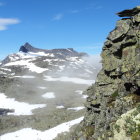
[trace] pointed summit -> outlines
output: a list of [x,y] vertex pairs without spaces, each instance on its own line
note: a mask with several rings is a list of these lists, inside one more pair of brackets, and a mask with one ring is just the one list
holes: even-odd
[[27,42],[22,46],[20,47],[19,51],[26,53],[31,52],[36,52],[36,48],[35,48],[32,46]]

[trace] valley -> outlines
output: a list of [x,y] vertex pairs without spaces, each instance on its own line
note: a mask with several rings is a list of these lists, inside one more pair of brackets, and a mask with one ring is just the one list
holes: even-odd
[[[22,139],[22,135],[28,130],[32,135],[33,132],[40,133],[39,139],[43,140],[42,135],[47,136],[48,131],[54,131],[51,129],[54,129],[60,133],[68,131],[71,126],[78,123],[82,120],[85,110],[84,104],[86,100],[87,96],[84,92],[88,86],[92,85],[95,81],[96,76],[100,68],[97,68],[92,65],[80,54],[74,51],[66,50],[58,50],[54,52],[45,52],[39,49],[40,52],[21,52],[14,54],[10,55],[2,61],[0,68],[0,80],[1,84],[0,89],[0,109],[9,109],[9,112],[5,113],[1,112],[0,119],[0,130],[1,140],[5,140],[13,135],[13,139]],[[25,44],[24,48],[34,51],[33,47],[29,44]],[[62,130],[59,130],[62,124],[65,126]],[[33,139],[37,140],[37,136]],[[18,138],[15,136],[18,135]],[[66,130],[66,126],[68,127]]]

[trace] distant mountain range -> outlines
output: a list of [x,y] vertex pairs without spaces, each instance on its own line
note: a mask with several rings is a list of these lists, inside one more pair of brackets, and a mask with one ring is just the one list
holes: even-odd
[[[16,53],[9,55],[1,62],[0,73],[2,75],[10,74],[15,75],[20,74],[24,74],[28,72],[41,73],[54,73],[66,75],[68,74],[71,75],[77,75],[88,77],[92,76],[94,78],[97,73],[98,72],[96,68],[88,62],[88,54],[84,53],[80,53],[76,51],[72,48],[62,49],[55,49],[47,50],[41,49],[34,47],[28,43],[26,43],[22,46],[21,46],[18,53]],[[5,69],[10,69],[8,70]]]

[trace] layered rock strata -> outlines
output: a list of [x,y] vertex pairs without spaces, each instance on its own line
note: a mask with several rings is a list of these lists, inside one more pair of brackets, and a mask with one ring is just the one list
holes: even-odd
[[[140,114],[139,106],[140,100],[140,6],[133,9],[123,11],[117,14],[123,19],[118,21],[114,30],[110,32],[105,43],[104,44],[103,49],[101,54],[102,58],[102,69],[99,73],[96,80],[95,84],[88,88],[86,92],[89,96],[86,103],[86,112],[84,120],[77,129],[76,135],[71,139],[86,140],[116,140],[115,135],[114,128],[120,131],[120,126],[116,124],[116,121],[121,118],[121,115],[124,114],[130,110],[135,108],[137,111],[136,115]],[[137,129],[137,123],[134,128],[130,133],[125,132],[126,138],[123,138],[127,140],[131,139],[132,135],[137,132],[137,134],[140,130]],[[127,132],[128,128],[124,127]],[[119,137],[118,140],[122,140]],[[137,118],[140,119],[140,117]]]

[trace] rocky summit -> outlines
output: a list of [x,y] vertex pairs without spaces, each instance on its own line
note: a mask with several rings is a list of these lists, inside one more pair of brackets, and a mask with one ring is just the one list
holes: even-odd
[[86,111],[84,119],[74,132],[71,135],[69,139],[78,140],[140,140],[140,13],[139,6],[133,9],[124,11],[119,13],[119,16],[124,17],[118,21],[114,30],[110,32],[104,44],[101,55],[102,57],[102,68],[97,77],[95,84],[89,87],[86,92],[88,96],[85,106],[86,106]]
[[19,51],[26,53],[31,52],[36,52],[43,51],[41,52],[45,51],[45,50],[37,48],[34,47],[27,42],[28,43],[26,43],[20,47]]
[[31,45],[27,42],[28,43],[26,43],[22,46],[20,47],[19,51],[22,52],[27,53],[32,52],[37,53],[38,52],[42,52],[46,54],[49,53],[55,54],[59,54],[60,56],[60,54],[66,56],[83,56],[88,54],[84,53],[80,53],[76,52],[73,48],[61,49],[53,49],[49,50],[48,48],[48,50],[36,48]]
[[[11,54],[6,57],[1,63],[0,73],[2,76],[5,72],[5,68],[11,69],[5,73],[9,73],[20,74],[25,74],[29,72],[42,73],[49,73],[54,74],[55,72],[63,74],[65,73],[70,75],[72,74],[79,75],[85,75],[81,73],[88,73],[90,74],[94,72],[97,73],[97,71],[88,61],[88,55],[85,53],[81,52],[81,53],[76,51],[72,48],[62,49],[53,49],[49,50],[41,49],[34,47],[28,43],[25,43],[25,44],[21,46],[18,53]],[[96,75],[95,73],[94,76]]]

